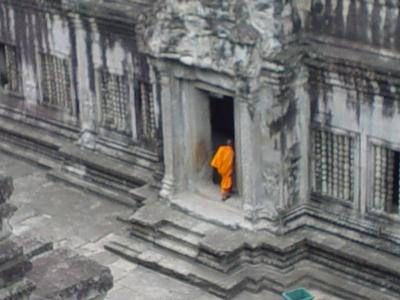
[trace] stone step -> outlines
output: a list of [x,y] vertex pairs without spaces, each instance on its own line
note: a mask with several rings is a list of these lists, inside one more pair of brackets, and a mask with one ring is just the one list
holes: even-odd
[[[0,117],[0,151],[29,160],[40,165],[54,170],[49,176],[88,190],[106,198],[135,207],[149,197],[155,197],[157,185],[154,181],[154,173],[159,171],[159,159],[156,154],[145,149],[124,147],[119,150],[125,153],[126,157],[121,158],[116,150],[110,151],[105,145],[104,153],[83,148],[72,143],[71,136],[78,138],[72,132],[70,136],[58,135],[52,135],[51,126],[43,128],[36,126],[30,126],[12,119]],[[146,159],[148,160],[143,167],[139,163]],[[69,172],[62,172],[61,168]]]
[[197,249],[201,240],[204,238],[204,235],[186,228],[181,227],[173,222],[167,221],[163,221],[153,226],[143,222],[131,219],[129,220],[121,220],[131,226],[130,231],[132,235],[137,236],[143,239],[147,239],[153,241],[160,238],[171,240],[190,248]]
[[[122,192],[130,195],[135,199],[140,202],[144,201],[150,192],[143,193],[141,188],[147,183],[142,179],[138,179],[139,175],[135,176],[130,175],[129,178],[123,178],[119,180],[115,180],[122,175],[116,176],[116,174],[105,176],[107,172],[112,173],[111,170],[105,171],[102,173],[92,169],[88,169],[90,174],[83,177],[87,181],[91,181],[95,184],[100,185],[107,186],[114,190],[118,190]],[[0,144],[0,151],[19,158],[22,158],[46,168],[59,169],[59,162],[53,161],[55,160],[49,157],[47,151],[39,151],[36,143],[32,149],[25,147],[26,146],[25,142],[21,143],[16,143],[15,145],[5,142]],[[72,166],[67,166],[66,170],[79,176],[79,169],[83,169],[81,165],[76,168]],[[66,182],[73,177],[68,177],[60,175],[55,176],[54,172],[50,172],[50,177],[61,179]],[[68,183],[80,187],[85,185],[84,183],[77,185],[75,179]],[[151,180],[149,174],[142,177],[147,180]],[[102,194],[106,198],[110,198],[107,192]],[[130,201],[126,202],[122,200],[120,202],[125,202],[125,204],[131,205]],[[154,195],[155,191],[151,191],[150,194]],[[58,155],[57,159],[62,159],[62,157]],[[105,191],[105,189],[99,189],[99,191]],[[113,200],[115,197],[111,197]]]
[[79,147],[69,144],[64,146],[59,150],[64,159],[64,165],[79,166],[84,166],[88,172],[91,172],[95,175],[99,176],[100,174],[113,181],[120,181],[135,187],[141,186],[152,179],[152,172],[139,166],[122,161],[96,151],[96,152]]
[[32,231],[28,231],[23,233],[19,235],[13,235],[10,239],[23,247],[24,255],[29,259],[36,257],[45,253],[49,251],[53,250],[53,243],[32,233]]
[[181,242],[189,246],[197,248],[199,244],[204,237],[204,235],[186,228],[181,227],[178,225],[174,223],[170,222],[167,222],[158,228],[158,232],[171,239],[174,240]]
[[398,299],[398,295],[394,295],[387,291],[382,296],[382,291],[367,282],[352,280],[350,276],[333,269],[329,269],[314,262],[305,260],[297,263],[286,269],[278,269],[262,264],[253,266],[249,265],[231,274],[220,272],[175,255],[171,252],[134,238],[129,245],[125,243],[111,242],[105,246],[106,249],[127,260],[141,265],[196,286],[224,299],[232,299],[243,291],[255,293],[266,291],[278,296],[284,291],[300,286],[310,286],[328,291],[333,295],[339,296],[343,299],[355,300],[378,299],[392,300]]
[[200,220],[195,217],[175,209],[167,204],[159,201],[155,201],[151,202],[147,202],[146,205],[124,221],[130,223],[138,229],[142,228],[146,232],[158,231],[166,235],[177,237],[191,245],[197,245],[210,232],[222,231],[229,234],[231,231],[223,227]]
[[[379,287],[386,286],[395,292],[400,292],[398,286],[400,275],[395,266],[389,269],[387,261],[396,258],[380,253],[376,253],[367,248],[349,241],[344,241],[336,237],[329,238],[325,237],[323,239],[307,236],[304,237],[308,240],[302,241],[301,239],[288,241],[281,243],[269,245],[263,244],[253,247],[248,246],[240,247],[240,243],[226,256],[216,256],[209,253],[204,254],[204,249],[200,245],[198,254],[195,258],[180,251],[179,245],[174,244],[174,249],[168,249],[168,245],[160,245],[165,249],[184,256],[187,260],[191,259],[193,264],[197,264],[231,276],[238,270],[242,269],[246,266],[251,268],[257,265],[268,266],[272,266],[280,270],[284,270],[306,259],[310,259],[322,267],[340,271],[344,274],[347,274],[353,278],[367,282],[372,285]],[[152,239],[151,242],[159,246],[157,240]],[[223,236],[219,239],[224,241]],[[381,280],[382,276],[386,279]],[[230,254],[234,256],[229,258]],[[230,243],[226,239],[225,242]]]
[[135,197],[135,195],[131,193],[128,193],[117,190],[113,190],[95,183],[85,180],[73,174],[64,172],[55,169],[48,172],[47,176],[53,180],[63,182],[92,193],[107,199],[113,201],[123,204],[132,208],[136,209],[141,206],[144,199],[141,197]]
[[151,193],[144,193],[138,190],[146,186],[146,184],[142,183],[139,185],[130,181],[121,179],[118,180],[115,176],[111,176],[107,174],[89,169],[79,166],[75,167],[71,166],[63,166],[61,173],[73,175],[84,180],[85,181],[109,190],[117,191],[123,194],[130,195],[138,201],[141,202],[145,200]]
[[[198,263],[222,272],[231,272],[241,267],[242,264],[248,262],[261,262],[265,260],[271,260],[270,255],[265,255],[265,250],[256,250],[260,245],[256,244],[253,249],[250,245],[244,245],[247,241],[243,238],[254,234],[250,232],[238,232],[232,231],[220,226],[201,221],[192,216],[183,213],[165,205],[158,203],[154,205],[146,203],[146,206],[141,208],[133,215],[125,221],[131,226],[130,233],[134,236],[180,255],[194,260]],[[279,266],[282,267],[294,260],[292,256],[304,256],[304,251],[298,251],[292,250],[295,254],[278,254],[285,251],[279,249],[272,249]],[[247,252],[251,253],[251,257],[247,257]]]
[[240,208],[230,206],[229,203],[224,203],[220,201],[213,200],[206,196],[197,193],[185,192],[175,196],[170,200],[172,207],[195,218],[207,221],[209,223],[219,227],[223,227],[229,230],[236,230],[240,228],[254,230],[253,225],[248,214],[244,210]]
[[[226,274],[207,267],[203,265],[194,263],[190,260],[175,255],[175,253],[152,244],[141,241],[134,238],[129,245],[125,243],[112,242],[105,246],[106,249],[128,260],[142,265],[148,267],[157,271],[200,287],[220,297],[229,299],[234,295],[238,294],[245,288],[249,290],[256,291],[267,288],[278,293],[281,289],[275,288],[281,284],[272,279],[266,279],[264,274],[268,273],[270,278],[277,278],[280,274],[265,266],[260,266],[252,267],[251,270],[245,269],[232,274]],[[262,288],[256,284],[261,282],[264,288]]]
[[[132,233],[144,240],[164,248],[202,265],[224,273],[231,273],[245,265],[254,265],[259,264],[270,265],[280,269],[285,269],[311,256],[319,263],[328,266],[333,260],[336,267],[344,269],[348,272],[364,269],[353,273],[355,277],[363,276],[363,272],[370,277],[370,281],[378,284],[379,276],[386,276],[389,281],[388,273],[391,279],[390,285],[394,288],[399,280],[400,261],[397,256],[384,253],[350,239],[345,239],[338,235],[328,233],[322,234],[317,230],[300,229],[281,237],[266,233],[262,234],[244,230],[229,231],[224,227],[202,221],[194,217],[175,210],[167,205],[159,202],[155,203],[148,203],[129,218]],[[166,243],[165,238],[171,242]],[[190,252],[185,250],[190,247]],[[190,233],[189,238],[186,233]]]
[[[151,229],[147,229],[143,227],[138,227],[141,226],[137,224],[129,230],[131,235],[131,236],[140,238],[144,241],[152,243],[160,247],[168,250],[174,252],[179,255],[194,259],[198,254],[198,247],[194,244],[191,243],[183,237],[179,237],[179,235],[173,235],[175,233],[157,229],[153,230]],[[149,233],[150,230],[153,233]]]
[[2,132],[0,135],[0,151],[9,155],[15,157],[34,163],[42,167],[49,168],[57,167],[59,165],[55,161],[48,156],[47,155],[43,155],[37,151],[33,151],[33,150],[20,144],[8,141],[4,136]]
[[158,246],[186,257],[193,258],[194,258],[198,255],[198,251],[199,250],[194,247],[190,247],[185,245],[185,244],[170,238],[162,237],[160,237],[153,241],[153,243],[154,243]]
[[132,242],[128,244],[130,245],[111,242],[105,246],[107,250],[129,261],[140,264],[156,271],[202,288],[209,291],[214,294],[221,297],[226,298],[226,291],[221,288],[215,283],[221,280],[225,275],[201,265],[194,264],[190,261],[177,256],[166,250],[140,240],[132,238]]
[[[204,221],[160,202],[148,203],[128,219],[136,236],[140,236],[142,240],[133,243],[143,243],[158,253],[166,253],[166,258],[161,258],[162,264],[154,261],[150,263],[141,257],[137,257],[132,260],[180,279],[190,276],[194,278],[190,283],[208,287],[213,293],[222,297],[229,297],[241,289],[256,291],[260,289],[274,290],[278,283],[284,287],[290,287],[294,277],[299,281],[308,279],[319,283],[322,289],[339,278],[346,278],[350,283],[346,286],[343,281],[341,285],[334,284],[330,290],[331,295],[335,289],[342,290],[337,296],[353,295],[345,299],[369,299],[372,290],[386,289],[384,294],[395,295],[386,299],[400,299],[400,262],[398,256],[375,250],[369,246],[359,243],[358,239],[344,238],[338,233],[328,231],[323,234],[316,228],[302,227],[282,236],[277,236],[267,232],[263,234],[242,229],[233,230]],[[174,269],[165,263],[169,261],[180,260],[192,265],[193,273],[200,268],[200,273],[187,275],[178,267]],[[314,269],[294,276],[303,262],[314,265]],[[199,253],[195,256],[182,250],[186,246],[196,248]],[[214,281],[216,277],[206,276],[207,272],[218,275],[218,281]],[[132,243],[127,243],[122,248],[130,248]],[[187,232],[191,233],[190,239],[185,236]],[[172,244],[165,243],[163,239],[168,239]],[[313,225],[312,220],[306,224]],[[330,273],[337,275],[329,277]],[[279,277],[278,282],[273,280]],[[306,270],[305,266],[300,270]]]

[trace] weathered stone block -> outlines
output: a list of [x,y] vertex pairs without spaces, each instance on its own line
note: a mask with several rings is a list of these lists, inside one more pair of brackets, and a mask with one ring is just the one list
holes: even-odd
[[26,272],[32,268],[32,264],[27,260],[23,254],[23,250],[21,246],[14,242],[9,240],[6,240],[0,243],[0,289],[10,286],[18,281],[22,280]]
[[17,244],[16,243],[9,240],[5,240],[7,241],[0,242],[0,266],[11,260],[17,258],[15,257],[21,256],[23,252],[22,247]]
[[111,289],[113,285],[113,279],[110,269],[84,257],[79,255],[68,249],[58,249],[33,260],[33,269],[26,277],[36,283],[37,287],[32,299],[100,299],[106,295],[107,291]]
[[0,204],[1,204],[7,201],[10,197],[13,192],[14,188],[13,181],[11,177],[5,177],[0,175]]
[[[4,218],[10,218],[12,215],[17,209],[14,205],[7,203],[2,203],[4,204],[0,204],[0,221]],[[0,231],[1,229],[1,224],[0,226]]]
[[28,296],[31,294],[35,287],[33,283],[27,280],[22,280],[12,285],[12,289],[8,288],[2,289],[0,289],[0,300],[27,300],[32,299]]

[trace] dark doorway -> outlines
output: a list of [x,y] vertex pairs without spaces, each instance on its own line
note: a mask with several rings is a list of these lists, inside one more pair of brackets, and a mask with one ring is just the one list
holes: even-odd
[[212,132],[212,145],[214,152],[220,145],[225,143],[227,139],[234,139],[234,112],[233,101],[232,97],[225,96],[220,98],[210,96],[210,101],[211,128]]
[[[218,147],[226,143],[227,139],[232,139],[234,145],[235,145],[234,140],[234,102],[232,97],[224,96],[219,97],[214,95],[210,95],[210,108],[212,140],[212,149],[214,154]],[[219,176],[214,170],[213,175],[213,183],[219,183]],[[235,189],[235,183],[234,186]]]

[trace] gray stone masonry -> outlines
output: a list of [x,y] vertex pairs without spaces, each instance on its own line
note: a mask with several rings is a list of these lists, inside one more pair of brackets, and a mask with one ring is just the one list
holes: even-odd
[[57,249],[57,250],[47,253],[33,260],[33,270],[29,273],[27,277],[37,284],[37,290],[34,294],[32,300],[37,299],[78,299],[99,300],[104,298],[108,290],[112,288],[113,284],[113,280],[109,268],[101,266],[98,263],[67,249]]
[[[54,182],[47,176],[48,170],[39,167],[35,164],[30,164],[23,160],[0,153],[0,173],[8,174],[14,178],[15,190],[10,202],[19,208],[11,220],[14,236],[11,238],[23,243],[25,255],[33,257],[48,250],[49,245],[45,240],[52,240],[56,249],[67,246],[86,257],[110,268],[114,280],[113,287],[106,296],[107,300],[219,300],[221,299],[196,287],[127,261],[105,250],[104,245],[119,238],[129,239],[125,230],[127,226],[117,220],[117,216],[128,216],[134,211],[130,207],[106,200],[85,190],[76,188],[59,181]],[[258,296],[246,294],[237,299],[260,300]],[[265,299],[276,300],[265,295]]]
[[10,239],[10,233],[8,230],[8,220],[16,209],[13,205],[7,203],[14,189],[12,178],[8,177],[4,177],[0,175],[0,247],[0,300],[17,299],[28,299],[34,287],[32,282],[24,280],[25,275],[32,267],[32,265],[24,255],[22,247]]
[[[36,242],[31,238],[24,236],[17,238],[13,237],[8,224],[8,220],[17,208],[7,202],[13,192],[13,181],[11,177],[4,177],[0,175],[0,220],[1,226],[0,253],[0,300],[7,300],[33,299],[41,300],[45,299],[92,300],[104,299],[108,290],[113,287],[113,278],[109,268],[102,266],[96,262],[67,249],[62,249],[46,252],[52,247],[47,243]],[[24,254],[24,247],[29,251],[29,257],[33,257],[31,263]]]
[[[376,237],[365,238],[350,229],[342,229],[339,233],[329,229],[330,225],[324,221],[314,222],[314,228],[297,228],[281,236],[264,231],[258,232],[225,226],[220,223],[210,223],[157,201],[149,202],[124,222],[131,225],[131,241],[114,238],[105,248],[132,262],[137,263],[202,288],[224,299],[232,299],[244,290],[256,294],[262,290],[272,294],[269,299],[274,299],[284,291],[300,286],[321,289],[334,297],[353,300],[378,299],[398,299],[400,292],[398,285],[400,278],[398,256],[395,251],[396,245],[387,241],[385,248],[382,238]],[[219,203],[208,203],[208,209],[212,210],[217,208]]]

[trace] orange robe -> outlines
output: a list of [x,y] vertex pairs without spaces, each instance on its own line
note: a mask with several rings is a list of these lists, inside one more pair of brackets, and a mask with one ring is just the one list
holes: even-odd
[[211,166],[215,168],[222,178],[220,185],[222,193],[226,193],[230,191],[232,187],[232,178],[234,163],[234,149],[230,146],[220,146],[217,151],[211,162]]

